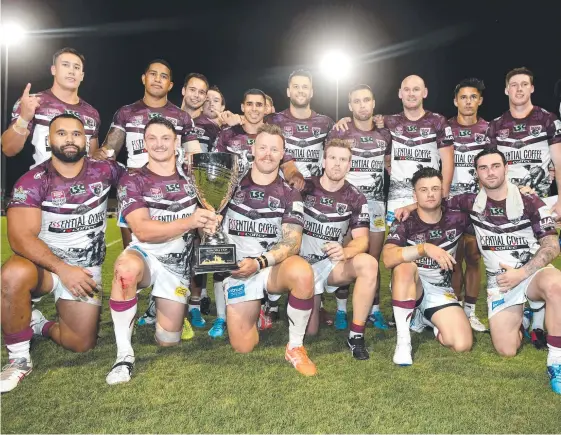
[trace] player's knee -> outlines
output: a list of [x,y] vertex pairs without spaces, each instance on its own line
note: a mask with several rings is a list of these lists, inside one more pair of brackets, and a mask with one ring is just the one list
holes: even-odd
[[520,345],[515,342],[510,342],[512,343],[502,343],[495,345],[495,349],[500,356],[507,357],[512,357],[516,356],[519,346]]
[[561,304],[561,282],[556,281],[554,280],[549,281],[544,289],[544,297],[547,303],[551,305],[554,304]]
[[257,345],[258,341],[248,340],[241,340],[237,341],[231,341],[231,344],[233,349],[236,353],[240,353],[245,354],[252,352],[256,345]]
[[139,276],[142,274],[143,268],[142,260],[134,255],[130,255],[125,253],[125,254],[120,256],[115,263],[114,268],[114,275],[113,279],[119,279],[123,288],[126,288],[137,284]]
[[181,340],[181,331],[168,331],[162,327],[159,323],[156,323],[155,339],[158,344],[163,347],[167,347],[174,346],[179,344]]
[[413,281],[416,274],[416,265],[413,263],[403,263],[393,268],[392,278],[399,281]]
[[75,337],[69,340],[63,340],[62,344],[64,348],[73,352],[80,353],[84,353],[94,349],[97,343],[97,336],[93,336],[89,337]]
[[354,262],[358,276],[374,281],[377,277],[378,263],[375,258],[370,255],[365,253],[361,253],[356,256]]
[[2,297],[13,297],[22,292],[29,292],[33,289],[34,285],[32,282],[37,273],[34,265],[29,260],[20,260],[13,258],[5,263],[1,270],[1,289]]
[[294,260],[292,265],[288,270],[288,276],[292,289],[297,290],[302,298],[313,296],[314,286],[314,272],[310,265],[304,260],[299,257],[294,257],[301,260]]
[[456,337],[456,338],[451,346],[451,349],[456,352],[468,352],[471,350],[473,343],[473,338],[469,336],[462,336],[460,337]]

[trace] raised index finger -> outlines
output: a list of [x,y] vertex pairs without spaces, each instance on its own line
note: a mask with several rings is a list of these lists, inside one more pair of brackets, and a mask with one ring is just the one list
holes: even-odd
[[31,83],[28,83],[25,88],[23,93],[23,97],[28,97],[30,92],[31,87]]

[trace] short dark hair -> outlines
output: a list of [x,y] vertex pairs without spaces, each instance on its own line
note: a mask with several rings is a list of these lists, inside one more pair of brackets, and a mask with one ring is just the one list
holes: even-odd
[[173,74],[172,69],[170,65],[166,60],[157,58],[159,59],[154,59],[149,62],[146,66],[144,73],[145,75],[150,69],[151,65],[158,63],[163,65],[168,68],[170,76],[170,81],[173,81]]
[[374,97],[374,95],[372,90],[371,87],[366,84],[359,84],[354,86],[349,90],[348,99],[349,97],[349,102],[351,102],[351,97],[352,93],[361,90],[366,90],[370,91],[373,99]]
[[288,84],[290,87],[290,83],[293,77],[299,76],[303,77],[307,77],[310,81],[312,83],[313,83],[312,79],[312,75],[310,71],[303,69],[299,69],[294,71],[289,75]]
[[414,188],[420,179],[437,177],[442,183],[443,179],[441,172],[434,168],[430,167],[423,167],[415,172],[411,179],[411,183]]
[[519,74],[527,75],[529,76],[531,85],[535,84],[534,83],[534,76],[532,72],[532,71],[525,67],[518,67],[520,68],[515,68],[509,71],[506,76],[506,80],[505,80],[507,87],[511,78],[515,75],[521,75]]
[[209,91],[213,91],[219,93],[219,94],[221,97],[221,103],[224,107],[226,104],[225,98],[224,96],[218,87],[219,86],[213,85],[208,89],[207,93]]
[[62,113],[58,115],[57,115],[50,120],[49,125],[49,129],[53,123],[58,119],[62,119],[60,118],[67,119],[73,119],[79,121],[84,127],[84,124],[82,120],[78,117],[70,113]]
[[477,170],[477,164],[479,159],[484,156],[489,155],[496,154],[500,155],[501,158],[505,167],[507,164],[506,158],[505,156],[501,151],[496,148],[486,148],[478,153],[475,158],[474,161],[474,166]]
[[242,102],[245,102],[248,95],[258,95],[263,97],[265,104],[266,102],[266,94],[262,91],[258,89],[254,88],[250,88],[252,89],[248,89],[244,94]]
[[207,78],[203,74],[197,73],[189,73],[186,77],[184,82],[184,86],[182,87],[186,87],[188,83],[192,78],[196,78],[202,81],[206,84],[207,90],[208,90],[210,86]]
[[163,116],[155,116],[155,117],[149,120],[146,124],[144,130],[144,136],[149,126],[157,124],[162,125],[166,127],[172,131],[175,137],[177,134],[174,124],[169,120]]
[[85,67],[85,56],[73,48],[69,47],[65,47],[61,49],[54,53],[53,58],[52,64],[55,65],[56,61],[60,55],[65,54],[63,53],[68,53],[72,54],[76,56],[81,60],[82,64],[82,68],[84,71]]
[[454,94],[455,98],[459,93],[460,89],[468,87],[477,89],[477,90],[480,95],[481,96],[485,87],[483,81],[476,78],[466,78],[459,82],[456,86],[454,90]]

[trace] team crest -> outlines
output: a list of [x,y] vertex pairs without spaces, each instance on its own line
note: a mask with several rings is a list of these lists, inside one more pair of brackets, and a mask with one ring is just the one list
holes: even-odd
[[475,142],[479,144],[484,143],[485,139],[485,135],[480,133],[475,133],[474,138],[475,138]]
[[177,126],[178,122],[179,121],[175,118],[169,117],[164,117],[169,121],[175,126]]
[[90,191],[95,195],[99,197],[102,196],[103,190],[103,183],[101,182],[95,182],[97,183],[90,184],[89,187]]
[[347,204],[337,203],[336,206],[336,210],[339,215],[344,215],[347,209]]
[[121,201],[125,199],[127,195],[127,187],[125,186],[119,186],[117,190],[117,199]]
[[319,214],[316,219],[321,223],[324,223],[328,221],[328,217],[324,214]]
[[75,213],[78,214],[85,214],[91,210],[91,207],[87,206],[89,205],[82,204],[77,208],[75,209]]
[[23,187],[19,187],[15,189],[14,190],[12,200],[14,202],[25,202],[27,198],[28,190],[24,190]]
[[383,150],[386,148],[386,142],[384,140],[376,139],[376,141],[377,147]]
[[449,241],[453,241],[456,237],[456,229],[451,229],[453,230],[447,230],[446,233],[446,239]]
[[65,204],[66,203],[66,199],[64,191],[52,191],[51,194],[52,202],[55,206],[59,206],[59,207]]
[[197,136],[198,139],[202,138],[204,136],[205,130],[203,128],[195,127],[194,126],[193,131]]
[[292,136],[293,134],[293,130],[292,126],[284,126],[283,129],[283,133],[285,137]]
[[192,184],[188,183],[183,184],[184,190],[187,196],[195,196],[196,194],[195,190]]
[[237,191],[234,196],[233,195],[232,202],[235,204],[242,204],[245,198],[245,192],[241,191]]
[[260,213],[256,210],[253,209],[249,211],[247,215],[250,219],[255,220],[260,218]]
[[420,130],[421,136],[425,138],[429,136],[431,128],[421,128]]
[[509,136],[509,129],[502,129],[498,131],[498,134],[499,138],[504,140],[505,139]]
[[418,234],[413,237],[413,242],[416,244],[420,244],[425,243],[426,239],[424,234]]
[[163,194],[161,188],[157,187],[158,188],[150,188],[150,197],[156,201],[163,199]]
[[132,125],[136,127],[142,125],[143,121],[143,116],[133,116],[132,118],[131,116],[130,122]]
[[541,133],[542,129],[542,125],[537,125],[533,126],[530,126],[530,133],[535,137],[536,137]]
[[316,197],[311,195],[307,195],[305,199],[304,203],[307,208],[312,208],[315,206],[316,198]]
[[321,128],[317,127],[312,127],[312,132],[314,137],[318,138],[321,134]]
[[45,173],[45,171],[41,171],[43,172],[39,172],[35,174],[33,178],[36,180],[41,179],[41,178]]
[[277,209],[280,205],[280,200],[274,197],[270,196],[268,198],[268,204],[269,208],[273,211]]
[[184,208],[183,207],[180,203],[176,202],[174,202],[168,206],[167,209],[167,210],[175,213],[180,211]]
[[230,144],[231,148],[236,151],[239,151],[241,148],[241,141],[239,140],[232,140]]
[[95,129],[96,125],[96,123],[94,119],[88,116],[83,115],[85,126],[90,129]]
[[398,135],[402,135],[403,133],[403,127],[400,125],[399,125],[395,127],[395,133]]
[[357,146],[357,142],[356,138],[350,138],[352,139],[347,139],[347,142],[351,148],[356,148]]

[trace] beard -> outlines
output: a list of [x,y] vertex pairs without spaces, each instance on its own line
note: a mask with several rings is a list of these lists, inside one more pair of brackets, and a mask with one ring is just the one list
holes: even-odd
[[305,103],[299,103],[295,100],[291,98],[290,101],[290,103],[293,107],[301,109],[302,108],[307,108],[310,104],[311,98],[306,98],[304,102]]
[[353,113],[353,118],[358,121],[367,121],[372,118],[372,114],[368,115],[361,116],[361,115],[357,113]]
[[78,148],[78,152],[70,154],[67,154],[62,150],[69,145],[66,145],[62,147],[58,147],[52,146],[52,154],[58,159],[63,162],[68,163],[73,163],[77,162],[87,155],[86,148]]

